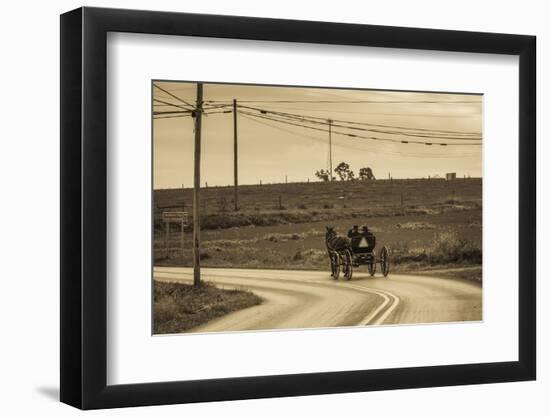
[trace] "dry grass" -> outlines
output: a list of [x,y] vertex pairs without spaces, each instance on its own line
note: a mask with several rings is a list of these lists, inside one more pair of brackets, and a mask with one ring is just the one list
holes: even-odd
[[[307,183],[248,185],[239,187],[239,212],[228,210],[227,207],[233,207],[233,187],[211,187],[201,189],[202,206],[201,229],[208,230],[252,226],[267,226],[316,222],[369,217],[434,214],[450,211],[466,210],[481,207],[481,178],[461,179],[450,182],[438,179],[392,180],[363,181],[323,183],[319,182]],[[155,214],[155,229],[161,229],[160,217],[163,210],[181,210],[192,211],[192,189],[154,190]],[[401,196],[403,196],[403,207],[401,207]]]
[[482,250],[481,245],[474,241],[468,239],[455,232],[446,231],[437,233],[430,245],[422,250],[411,250],[407,245],[403,245],[392,248],[391,258],[392,264],[396,265],[398,270],[421,269],[430,269],[430,267],[443,265],[448,266],[482,265]]
[[409,222],[407,223],[398,223],[397,222],[396,227],[401,229],[416,230],[430,229],[434,229],[437,227],[434,225],[429,223],[421,222]]
[[[392,270],[428,268],[432,265],[481,264],[481,231],[482,219],[480,178],[451,182],[439,180],[368,181],[325,184],[321,183],[253,186],[243,186],[241,194],[241,210],[237,212],[213,212],[208,209],[203,224],[210,225],[201,231],[202,266],[228,267],[326,270],[327,262],[324,240],[325,226],[330,225],[344,235],[352,225],[367,225],[377,236],[377,247],[388,246],[392,254]],[[167,256],[163,249],[163,233],[158,228],[155,232],[155,264],[161,265],[192,266],[191,229],[186,230],[186,249],[183,254],[174,251]],[[181,198],[190,196],[191,190],[156,190],[155,195],[157,204],[182,202]],[[231,192],[229,187],[202,189],[207,200]],[[285,210],[274,210],[273,198],[277,198],[281,192]],[[169,247],[179,247],[179,237],[176,231]],[[399,208],[401,191],[405,200],[403,211]],[[186,201],[187,209],[192,207]]]
[[[451,268],[426,268],[421,271],[417,271],[424,276],[434,276],[444,278],[454,278],[465,279],[482,283],[482,266],[471,266],[473,267]],[[415,273],[413,270],[412,272],[414,275]]]
[[191,285],[179,283],[170,283],[155,281],[154,285],[153,324],[155,334],[180,333],[201,325],[213,319],[241,309],[260,304],[262,300],[252,292],[234,289],[220,289],[209,283],[203,283],[200,287],[196,288]]

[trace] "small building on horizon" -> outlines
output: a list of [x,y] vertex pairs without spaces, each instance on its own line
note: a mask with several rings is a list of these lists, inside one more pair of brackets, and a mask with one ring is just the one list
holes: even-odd
[[456,180],[456,173],[446,173],[446,179],[447,181]]

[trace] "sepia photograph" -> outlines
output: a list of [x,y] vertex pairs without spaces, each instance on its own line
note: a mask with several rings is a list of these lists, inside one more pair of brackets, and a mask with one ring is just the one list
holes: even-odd
[[[60,105],[38,112],[39,124],[20,111],[21,123],[11,123],[20,137],[22,159],[6,178],[29,202],[8,205],[15,212],[5,217],[21,239],[9,243],[17,253],[30,236],[42,236],[41,264],[51,264],[59,278],[52,286],[41,269],[36,275],[39,291],[9,291],[36,297],[22,310],[20,296],[9,311],[26,313],[30,321],[10,320],[23,337],[17,349],[51,339],[49,352],[41,348],[24,380],[37,384],[34,395],[15,395],[12,409],[39,397],[80,409],[163,406],[169,414],[221,402],[211,415],[227,414],[226,404],[235,403],[235,416],[266,414],[261,399],[284,405],[267,410],[271,415],[311,413],[331,416],[343,409],[387,413],[389,394],[395,413],[449,409],[461,416],[518,408],[534,410],[541,405],[537,348],[539,333],[537,294],[538,211],[541,183],[537,165],[540,35],[543,17],[529,18],[529,7],[511,9],[494,20],[494,8],[455,8],[451,14],[413,5],[404,13],[366,7],[292,5],[291,11],[258,12],[221,2],[227,8],[164,10],[79,7],[62,14],[52,35],[58,61],[49,69],[56,81],[32,84],[49,89],[39,97],[59,97]],[[22,234],[18,218],[26,218],[25,209],[36,211],[36,197],[51,198],[54,221],[38,223],[60,229]],[[59,147],[25,128],[36,126],[59,132]],[[36,186],[45,172],[40,163],[55,174],[53,187]],[[29,279],[19,279],[25,262],[18,261],[11,280],[29,286]],[[456,392],[466,385],[471,400],[456,401]],[[16,382],[23,379],[16,365],[10,372]],[[22,176],[29,178],[29,187],[12,182]],[[29,51],[43,37],[31,35]],[[439,398],[426,397],[437,386]]]
[[449,323],[479,322],[483,320],[482,248],[483,120],[483,95],[463,92],[415,91],[211,83],[171,80],[151,81],[153,170],[152,211],[152,334],[167,334]]

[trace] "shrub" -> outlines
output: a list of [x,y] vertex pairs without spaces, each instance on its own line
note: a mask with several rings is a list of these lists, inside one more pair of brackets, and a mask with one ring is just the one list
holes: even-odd
[[269,241],[272,242],[285,242],[289,240],[300,240],[305,238],[305,234],[303,233],[298,234],[298,233],[287,234],[283,233],[272,233],[265,236],[264,239]]
[[467,239],[459,237],[455,232],[443,232],[436,235],[430,246],[420,251],[410,249],[407,243],[399,243],[394,245],[390,250],[391,258],[391,262],[395,264],[414,264],[419,267],[428,265],[463,264],[473,264],[478,265],[482,263],[482,249],[475,243]]
[[468,263],[481,264],[482,260],[482,250],[477,244],[467,239],[459,237],[456,233],[448,232],[441,232],[434,239],[430,253],[429,259],[431,264],[438,263]]
[[294,261],[298,261],[303,259],[303,256],[301,250],[299,250],[293,255],[292,260]]
[[435,229],[436,226],[432,224],[428,223],[420,222],[409,222],[405,223],[397,223],[395,227],[407,230],[422,230]]
[[449,205],[460,204],[461,202],[461,200],[456,198],[449,198],[444,201],[445,204],[451,204]]

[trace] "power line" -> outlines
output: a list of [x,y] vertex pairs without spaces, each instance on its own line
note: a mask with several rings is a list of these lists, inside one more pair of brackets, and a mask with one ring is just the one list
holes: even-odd
[[[333,134],[336,134],[349,137],[377,141],[410,144],[436,145],[443,146],[481,146],[481,143],[450,143],[432,142],[413,140],[403,140],[388,138],[383,138],[375,136],[367,136],[354,134],[338,131],[332,131]],[[328,133],[328,130],[311,126],[296,123],[286,120],[277,119],[272,117],[255,114],[256,113],[245,112],[241,110],[240,113],[255,117],[296,126]]]
[[416,137],[431,139],[461,140],[474,141],[480,141],[482,138],[466,137],[457,137],[441,135],[430,135],[421,133],[417,133],[396,131],[392,131],[352,126],[347,126],[339,124],[311,120],[305,119],[299,117],[295,117],[279,115],[271,116],[272,117],[278,116],[278,117],[283,119],[280,121],[289,120],[297,120],[302,122],[326,126],[330,126],[329,125],[351,130],[373,132],[375,133],[388,134]]
[[[340,107],[337,106],[330,109],[330,113],[345,114],[351,114],[365,116],[365,114],[391,117],[426,118],[459,118],[472,117],[470,116],[461,115],[452,113],[446,114],[439,114],[405,113],[402,111],[397,113],[377,112],[369,111],[368,114],[365,110],[359,111],[344,110]],[[315,108],[311,106],[305,107],[298,107],[287,104],[275,104],[280,112],[280,106],[285,110],[316,112],[321,112],[325,113],[329,110],[325,108]]]
[[[289,104],[299,103],[302,104],[402,104],[476,104],[481,104],[477,101],[462,101],[456,100],[452,101],[446,100],[441,101],[435,100],[239,100],[240,103],[266,103]],[[208,103],[225,103],[229,100],[209,100]]]
[[184,106],[172,103],[167,102],[156,98],[153,98],[153,101],[160,103],[167,106],[170,106],[182,109],[190,112],[194,110],[194,108],[190,109]]
[[161,115],[178,114],[189,114],[193,112],[191,111],[154,111],[153,114],[156,115]]
[[180,118],[186,117],[190,117],[191,115],[189,114],[187,115],[181,115],[163,116],[154,116],[154,118],[155,120],[160,119]]
[[[471,101],[466,100],[462,101],[456,100],[452,101],[438,100],[239,100],[239,103],[283,103],[287,104],[294,103],[323,104],[480,104],[479,101]],[[210,100],[209,103],[223,102],[227,102],[227,100]]]
[[[326,139],[293,131],[274,124],[251,117],[246,115],[241,112],[242,117],[255,123],[266,126],[279,131],[312,140],[322,144],[326,144]],[[426,158],[427,154],[422,153],[391,151],[381,149],[377,149],[374,151],[378,154],[397,156],[420,158]],[[354,146],[347,143],[346,144],[338,143],[334,143],[333,146],[361,151],[366,151],[365,148]],[[429,158],[449,158],[456,157],[456,155],[445,153],[430,153]],[[473,153],[461,154],[461,156],[466,157],[478,155],[478,151]],[[329,165],[328,160],[329,157],[327,148],[326,162],[327,170]],[[383,143],[382,146],[389,146],[391,145]]]
[[[196,112],[192,111],[175,111],[173,112],[154,112],[155,119],[173,118],[180,117],[194,117]],[[224,111],[216,111],[204,112],[203,110],[202,114],[208,116],[208,115],[217,114],[227,114],[232,112],[230,110],[226,110]],[[163,115],[168,115],[164,117]]]
[[[377,124],[337,119],[331,119],[335,122],[355,125],[368,126],[405,130],[446,134],[475,136],[474,135],[480,136],[482,134],[478,132],[463,132],[459,131],[445,130],[422,128],[409,127]],[[328,119],[315,116],[303,115],[273,110],[247,106],[239,106],[241,107],[262,112],[268,112],[281,115],[292,116],[298,118],[326,121]]]
[[192,108],[196,107],[195,106],[175,95],[164,89],[156,84],[153,84],[156,88],[172,97],[173,98],[183,103]]
[[233,105],[231,104],[216,104],[218,105],[210,104],[205,104],[203,105],[208,106],[209,109],[215,109],[231,107]]

